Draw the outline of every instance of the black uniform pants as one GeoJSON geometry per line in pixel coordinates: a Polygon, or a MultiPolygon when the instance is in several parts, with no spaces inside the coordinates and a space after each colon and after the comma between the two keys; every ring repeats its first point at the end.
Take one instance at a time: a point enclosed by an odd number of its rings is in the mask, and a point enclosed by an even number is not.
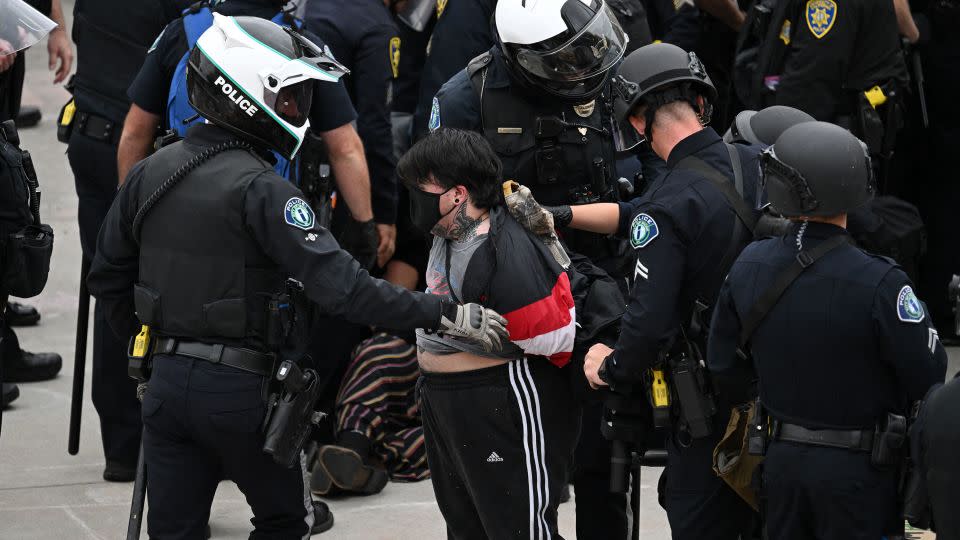
{"type": "Polygon", "coordinates": [[[674,540],[737,540],[744,531],[749,531],[754,513],[750,507],[712,471],[713,451],[720,438],[716,435],[693,441],[688,447],[680,447],[671,436],[667,441],[668,462],[661,480],[663,504],[666,510],[674,540]]]}
{"type": "MultiPolygon", "coordinates": [[[[142,427],[140,421],[140,404],[136,397],[136,384],[127,374],[126,342],[111,331],[99,302],[94,307],[93,336],[92,400],[100,418],[102,442],[106,459],[132,467],[136,464],[142,427]]],[[[96,140],[75,131],[70,138],[67,154],[75,177],[75,186],[79,201],[78,214],[80,239],[84,258],[91,260],[95,252],[98,232],[117,190],[116,146],[96,140]]]]}
{"type": "Polygon", "coordinates": [[[891,518],[897,516],[897,476],[895,471],[881,471],[870,464],[870,454],[862,452],[800,445],[786,442],[773,442],[768,450],[763,467],[763,490],[766,503],[766,532],[769,540],[878,540],[890,532],[891,518]]]}
{"type": "Polygon", "coordinates": [[[265,413],[264,390],[265,378],[227,366],[180,356],[157,355],[154,359],[153,371],[143,403],[144,454],[148,477],[148,532],[151,539],[203,539],[212,501],[219,481],[224,478],[234,481],[245,496],[253,511],[251,540],[308,538],[313,522],[312,503],[304,481],[305,467],[284,468],[262,451],[263,437],[260,429],[265,413]]]}
{"type": "Polygon", "coordinates": [[[575,453],[575,464],[573,476],[576,498],[576,531],[578,540],[621,540],[627,538],[627,499],[625,494],[610,493],[611,442],[606,440],[600,430],[603,404],[600,400],[583,403],[582,414],[582,429],[575,453]]]}
{"type": "Polygon", "coordinates": [[[524,359],[493,367],[468,372],[448,374],[424,373],[420,380],[419,396],[428,461],[438,504],[447,524],[448,538],[457,540],[494,539],[562,540],[557,528],[557,507],[578,434],[578,406],[571,398],[565,373],[542,359],[524,359]]]}

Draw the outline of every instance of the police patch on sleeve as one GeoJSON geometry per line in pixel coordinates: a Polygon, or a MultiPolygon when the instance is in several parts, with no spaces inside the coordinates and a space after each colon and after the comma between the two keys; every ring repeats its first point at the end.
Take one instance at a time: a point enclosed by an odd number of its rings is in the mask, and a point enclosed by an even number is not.
{"type": "Polygon", "coordinates": [[[631,225],[629,235],[631,245],[635,249],[643,248],[652,242],[659,234],[658,226],[654,219],[649,215],[645,213],[641,213],[636,216],[631,225]]]}
{"type": "Polygon", "coordinates": [[[925,315],[922,305],[910,286],[906,284],[899,292],[897,300],[897,313],[898,317],[901,321],[913,323],[919,323],[924,319],[925,315]]]}
{"type": "Polygon", "coordinates": [[[818,39],[823,38],[831,29],[836,19],[837,13],[837,3],[833,0],[807,0],[805,12],[807,24],[812,34],[818,39]]]}
{"type": "Polygon", "coordinates": [[[400,53],[401,37],[392,37],[389,42],[389,56],[392,73],[394,79],[399,78],[400,53]]]}
{"type": "Polygon", "coordinates": [[[314,212],[307,202],[298,197],[293,197],[287,201],[284,210],[284,219],[287,224],[303,230],[309,230],[313,228],[315,223],[315,216],[314,212]]]}
{"type": "Polygon", "coordinates": [[[428,127],[431,132],[439,128],[441,124],[440,117],[440,106],[438,98],[434,97],[432,102],[431,111],[428,127]]]}

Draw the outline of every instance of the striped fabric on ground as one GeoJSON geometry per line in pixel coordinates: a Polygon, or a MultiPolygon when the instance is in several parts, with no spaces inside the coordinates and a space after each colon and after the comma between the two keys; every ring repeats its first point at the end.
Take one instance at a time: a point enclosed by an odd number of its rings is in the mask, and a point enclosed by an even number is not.
{"type": "Polygon", "coordinates": [[[393,481],[418,481],[429,477],[421,419],[415,393],[415,386],[420,374],[414,346],[395,336],[379,333],[357,346],[340,387],[336,403],[337,425],[339,431],[356,431],[365,435],[374,442],[373,453],[383,462],[393,481]]]}

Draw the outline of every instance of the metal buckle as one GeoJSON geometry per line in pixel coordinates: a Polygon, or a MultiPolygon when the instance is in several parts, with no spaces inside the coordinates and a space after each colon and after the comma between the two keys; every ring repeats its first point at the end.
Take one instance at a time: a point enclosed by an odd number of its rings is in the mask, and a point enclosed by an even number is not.
{"type": "Polygon", "coordinates": [[[800,265],[804,268],[806,268],[812,264],[813,264],[814,260],[806,251],[801,251],[797,253],[796,259],[800,265]]]}

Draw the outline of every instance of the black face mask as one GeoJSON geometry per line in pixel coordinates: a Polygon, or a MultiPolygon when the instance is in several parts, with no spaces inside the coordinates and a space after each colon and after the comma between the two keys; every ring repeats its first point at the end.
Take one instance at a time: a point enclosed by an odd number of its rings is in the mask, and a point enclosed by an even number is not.
{"type": "Polygon", "coordinates": [[[444,217],[454,210],[452,209],[445,214],[441,214],[439,206],[441,197],[453,188],[451,188],[442,193],[438,194],[426,192],[416,188],[408,189],[410,197],[410,217],[414,226],[426,233],[430,234],[435,225],[444,217]]]}

